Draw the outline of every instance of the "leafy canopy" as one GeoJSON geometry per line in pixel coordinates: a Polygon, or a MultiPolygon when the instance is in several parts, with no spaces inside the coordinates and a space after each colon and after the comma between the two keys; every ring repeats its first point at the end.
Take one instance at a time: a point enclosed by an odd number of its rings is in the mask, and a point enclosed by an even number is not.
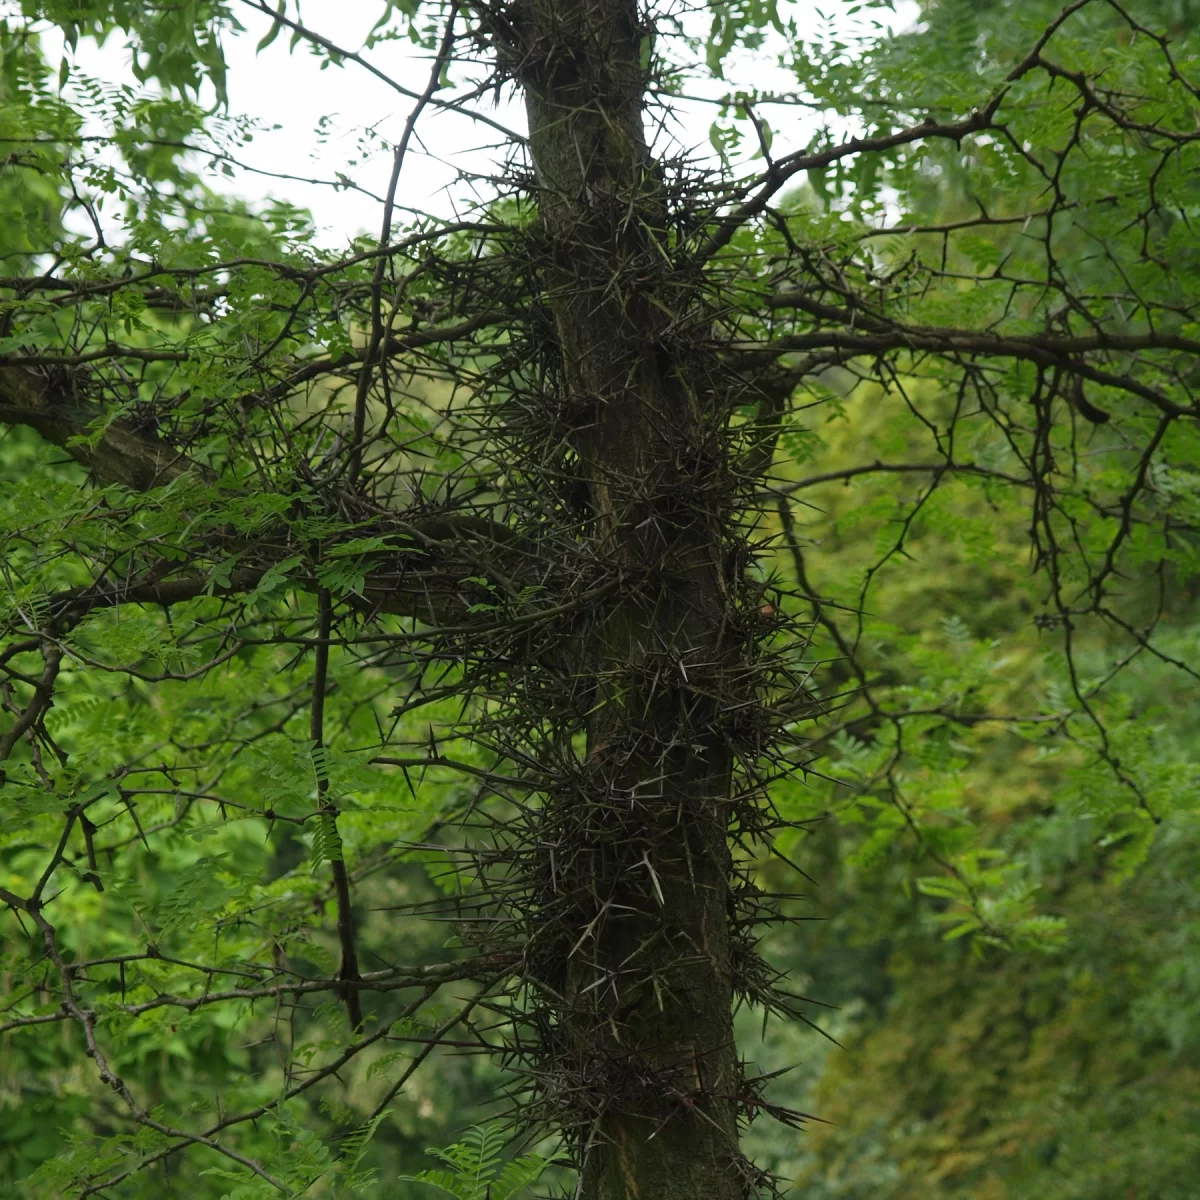
{"type": "MultiPolygon", "coordinates": [[[[290,4],[25,2],[0,23],[0,350],[3,774],[0,880],[6,977],[3,1182],[27,1195],[161,1195],[165,1178],[199,1196],[349,1194],[407,1174],[458,1196],[515,1194],[543,1169],[551,1151],[504,1156],[500,1134],[478,1127],[416,1176],[421,1145],[455,1136],[463,1107],[529,1079],[447,1053],[473,1046],[513,1065],[530,999],[520,954],[478,933],[476,866],[538,807],[578,740],[582,717],[525,704],[568,658],[558,623],[599,604],[611,582],[589,576],[577,465],[541,403],[552,341],[527,144],[514,138],[451,219],[401,207],[412,133],[430,113],[471,114],[498,137],[487,96],[512,82],[486,7],[385,4],[366,47],[342,47],[290,4]],[[339,71],[374,70],[402,43],[433,58],[393,82],[402,115],[384,140],[397,165],[379,236],[330,246],[291,203],[232,201],[213,180],[254,165],[253,124],[226,110],[225,47],[253,17],[339,71]],[[100,80],[43,53],[50,33],[130,44],[132,78],[100,80]]],[[[930,1009],[950,1012],[965,1045],[1009,1052],[1038,1092],[1093,1048],[1087,1028],[1105,1013],[1152,1030],[1144,1054],[1169,1072],[1195,1054],[1195,920],[1166,935],[1169,913],[1194,909],[1179,866],[1196,848],[1195,663],[1198,121],[1200,56],[1192,3],[983,5],[942,0],[909,33],[886,34],[872,4],[810,28],[792,5],[728,4],[657,14],[641,62],[655,103],[711,102],[711,159],[660,155],[670,211],[658,243],[686,295],[704,295],[712,355],[732,383],[723,429],[742,451],[739,532],[755,600],[738,617],[793,664],[765,701],[783,735],[762,767],[784,828],[738,852],[761,894],[794,890],[778,856],[826,872],[848,904],[829,937],[892,939],[896,957],[832,988],[842,1000],[893,990],[852,1024],[897,1102],[872,1101],[800,1163],[768,1144],[778,1167],[835,1196],[899,1194],[932,1174],[963,1190],[1022,1186],[1107,1139],[1122,1110],[1088,1108],[1075,1141],[1043,1163],[1011,1148],[1040,1122],[1038,1103],[1009,1094],[990,1124],[926,1036],[930,1009]],[[983,1030],[1026,971],[1036,972],[1002,1037],[983,1030]],[[945,1126],[886,1140],[911,1099],[945,1126]],[[1105,906],[1157,949],[1102,943],[1105,906]],[[1095,982],[1090,953],[1139,983],[1123,997],[1095,982]],[[789,76],[787,91],[757,88],[755,65],[769,58],[789,76]]],[[[816,1094],[858,1113],[856,1083],[832,1065],[816,1094]]],[[[1057,1179],[1058,1196],[1095,1194],[1086,1163],[1057,1179]]],[[[805,943],[789,932],[769,944],[781,963],[805,943]]],[[[1140,1077],[1130,1062],[1103,1085],[1140,1077]]],[[[1119,1163],[1133,1187],[1145,1163],[1119,1163]]]]}

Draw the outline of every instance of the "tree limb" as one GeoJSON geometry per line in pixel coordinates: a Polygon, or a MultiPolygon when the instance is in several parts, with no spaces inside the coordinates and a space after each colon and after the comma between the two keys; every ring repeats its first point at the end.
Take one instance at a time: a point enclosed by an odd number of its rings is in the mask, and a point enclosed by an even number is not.
{"type": "Polygon", "coordinates": [[[90,470],[102,481],[119,483],[141,492],[173,482],[195,467],[182,454],[161,439],[137,429],[119,417],[109,421],[99,439],[89,438],[89,430],[104,419],[103,411],[80,400],[76,378],[64,369],[38,370],[23,366],[0,365],[0,423],[30,427],[90,470]]]}

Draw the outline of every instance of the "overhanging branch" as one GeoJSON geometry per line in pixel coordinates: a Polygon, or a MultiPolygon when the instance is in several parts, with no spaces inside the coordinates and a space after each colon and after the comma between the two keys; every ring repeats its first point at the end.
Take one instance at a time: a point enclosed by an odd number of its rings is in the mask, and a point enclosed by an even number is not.
{"type": "Polygon", "coordinates": [[[41,369],[0,364],[0,423],[30,427],[90,470],[102,481],[119,483],[140,492],[171,483],[195,467],[181,453],[162,440],[139,430],[120,418],[106,420],[102,410],[79,400],[76,377],[60,366],[41,369]]]}
{"type": "MultiPolygon", "coordinates": [[[[423,513],[418,516],[380,512],[370,531],[395,542],[395,548],[366,555],[367,577],[356,605],[369,612],[413,617],[433,625],[469,625],[495,623],[495,612],[470,611],[482,597],[464,579],[485,576],[503,592],[507,586],[519,590],[535,551],[513,530],[480,514],[468,512],[423,513]]],[[[12,366],[0,368],[0,422],[30,427],[92,471],[98,479],[144,492],[173,482],[190,472],[208,473],[161,439],[78,399],[75,377],[61,370],[43,372],[12,366]]],[[[236,596],[254,591],[273,564],[294,555],[298,547],[288,542],[267,549],[271,538],[250,546],[231,537],[227,544],[204,543],[203,558],[240,556],[245,562],[223,578],[167,561],[124,580],[100,581],[50,597],[51,626],[58,634],[82,620],[91,610],[125,604],[171,605],[209,595],[236,596]]],[[[315,592],[319,586],[314,564],[289,572],[288,583],[302,590],[315,592]]],[[[360,535],[363,530],[351,528],[346,537],[360,535]]]]}
{"type": "Polygon", "coordinates": [[[1170,417],[1196,416],[1200,411],[1195,404],[1183,405],[1131,375],[1102,370],[1084,357],[1090,354],[1162,351],[1200,355],[1200,342],[1171,333],[1067,335],[1006,335],[955,329],[886,324],[863,317],[858,321],[861,331],[851,327],[785,335],[767,342],[734,343],[729,350],[743,352],[753,361],[761,362],[790,353],[828,351],[844,356],[878,356],[900,350],[972,358],[1012,358],[1043,366],[1064,368],[1082,378],[1140,397],[1170,417]]]}

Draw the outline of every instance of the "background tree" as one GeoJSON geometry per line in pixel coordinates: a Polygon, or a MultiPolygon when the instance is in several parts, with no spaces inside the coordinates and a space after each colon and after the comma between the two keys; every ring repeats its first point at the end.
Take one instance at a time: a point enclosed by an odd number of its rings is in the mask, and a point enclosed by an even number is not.
{"type": "MultiPolygon", "coordinates": [[[[922,1174],[977,1190],[1002,1122],[973,1110],[942,1127],[965,1157],[840,1126],[803,1164],[767,1148],[756,1166],[738,1144],[753,1118],[805,1119],[739,1057],[732,1013],[741,1001],[784,1019],[806,1012],[781,969],[797,945],[762,933],[798,914],[791,861],[891,884],[857,911],[933,966],[888,1009],[900,965],[866,956],[857,986],[877,981],[877,1021],[933,994],[958,1017],[975,977],[913,934],[931,917],[976,949],[981,992],[1030,952],[1058,948],[1086,887],[1045,911],[1037,887],[1077,869],[1157,886],[1194,835],[1193,762],[1146,705],[1189,667],[1195,396],[1196,49],[1169,41],[1162,13],[1085,0],[1058,12],[940,4],[917,37],[807,38],[783,9],[714,5],[699,40],[696,17],[607,1],[533,0],[506,6],[382,7],[373,47],[341,48],[288,6],[29,4],[5,26],[6,235],[0,407],[7,464],[3,900],[11,911],[7,1032],[48,1089],[40,1111],[78,1117],[74,1135],[19,1185],[32,1195],[161,1194],[165,1185],[243,1196],[371,1188],[370,1143],[428,1058],[477,1050],[503,1068],[514,1130],[557,1133],[581,1197],[745,1196],[805,1172],[837,1196],[922,1174]],[[228,162],[246,128],[196,99],[224,83],[222,42],[251,9],[334,64],[366,70],[406,31],[432,58],[396,146],[379,239],[329,251],[294,208],[229,204],[202,183],[198,155],[228,162]],[[405,160],[424,115],[447,106],[495,126],[484,97],[513,86],[529,120],[483,200],[457,220],[396,221],[405,160]],[[147,90],[51,75],[36,38],[47,21],[74,38],[124,31],[147,90]],[[716,89],[718,169],[653,146],[645,113],[701,83],[716,89]],[[721,80],[770,44],[796,76],[795,93],[766,95],[721,80]],[[777,146],[776,110],[832,114],[805,148],[777,146]],[[907,556],[944,554],[936,597],[907,556]],[[857,1134],[869,1144],[848,1175],[838,1146],[857,1134]],[[1032,538],[1034,578],[1016,575],[1021,532],[1032,538]]],[[[485,1173],[495,1144],[476,1138],[449,1161],[485,1173]]],[[[1010,1182],[1035,1169],[1016,1153],[1001,1157],[1010,1182]]]]}

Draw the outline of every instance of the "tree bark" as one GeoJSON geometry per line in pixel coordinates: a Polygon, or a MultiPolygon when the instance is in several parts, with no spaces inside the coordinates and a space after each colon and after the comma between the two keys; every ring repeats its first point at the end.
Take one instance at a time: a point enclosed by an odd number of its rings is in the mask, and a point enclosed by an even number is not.
{"type": "Polygon", "coordinates": [[[571,860],[557,869],[556,888],[575,897],[564,982],[566,1076],[589,1116],[580,1133],[581,1200],[737,1199],[747,1194],[746,1176],[737,1147],[737,1103],[741,1074],[733,1037],[728,828],[732,772],[731,740],[721,714],[738,677],[738,651],[727,631],[732,581],[728,576],[729,464],[724,419],[686,349],[699,326],[697,290],[670,263],[664,178],[647,147],[642,114],[650,37],[632,0],[518,0],[492,31],[524,90],[545,252],[547,296],[560,352],[558,413],[586,484],[593,552],[620,586],[595,614],[589,656],[596,692],[587,730],[587,756],[580,793],[557,801],[573,840],[571,860]]]}

